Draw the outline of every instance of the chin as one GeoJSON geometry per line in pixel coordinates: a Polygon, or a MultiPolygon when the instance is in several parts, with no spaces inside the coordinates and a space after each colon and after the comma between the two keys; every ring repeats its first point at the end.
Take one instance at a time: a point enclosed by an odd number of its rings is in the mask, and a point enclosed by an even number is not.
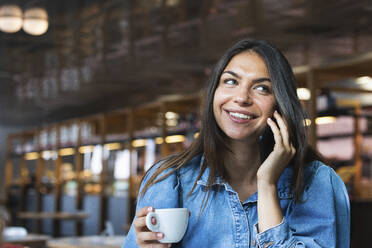
{"type": "Polygon", "coordinates": [[[231,134],[226,134],[227,137],[232,140],[239,141],[243,141],[252,140],[258,137],[257,135],[253,134],[246,134],[242,135],[241,133],[229,133],[231,134]]]}

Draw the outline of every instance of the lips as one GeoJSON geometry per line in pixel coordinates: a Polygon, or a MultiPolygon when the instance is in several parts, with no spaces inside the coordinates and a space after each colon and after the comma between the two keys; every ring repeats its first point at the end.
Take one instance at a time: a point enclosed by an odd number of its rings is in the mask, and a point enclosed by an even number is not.
{"type": "Polygon", "coordinates": [[[253,116],[247,115],[240,113],[233,112],[229,112],[229,115],[236,118],[247,119],[253,119],[253,116]]]}
{"type": "Polygon", "coordinates": [[[243,122],[245,122],[256,118],[257,116],[254,114],[244,111],[238,111],[230,110],[226,110],[226,111],[229,115],[234,121],[243,122]]]}

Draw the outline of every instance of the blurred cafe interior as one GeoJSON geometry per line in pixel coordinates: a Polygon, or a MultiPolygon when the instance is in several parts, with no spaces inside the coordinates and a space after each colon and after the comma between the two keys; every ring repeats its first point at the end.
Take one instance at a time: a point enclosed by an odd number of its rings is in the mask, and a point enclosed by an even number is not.
{"type": "Polygon", "coordinates": [[[352,247],[369,247],[370,224],[372,216],[372,0],[307,1],[303,0],[96,0],[5,0],[0,2],[0,155],[0,202],[11,227],[20,227],[42,243],[24,241],[28,247],[64,247],[62,242],[73,244],[77,240],[100,240],[112,236],[108,243],[99,247],[119,247],[131,223],[140,181],[146,170],[158,159],[186,148],[198,134],[200,122],[201,91],[216,61],[228,47],[241,38],[250,37],[268,40],[281,49],[292,64],[298,84],[298,94],[310,117],[307,121],[311,145],[318,149],[345,182],[351,200],[352,214],[351,233],[352,247]]]}

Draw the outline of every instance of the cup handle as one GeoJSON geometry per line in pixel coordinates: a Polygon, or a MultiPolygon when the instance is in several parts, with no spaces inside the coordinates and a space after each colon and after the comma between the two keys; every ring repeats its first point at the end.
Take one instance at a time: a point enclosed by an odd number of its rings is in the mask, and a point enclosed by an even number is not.
{"type": "Polygon", "coordinates": [[[154,212],[151,212],[147,214],[146,219],[146,224],[147,228],[153,232],[157,232],[159,227],[159,222],[157,216],[158,215],[154,212]],[[154,217],[156,220],[156,225],[152,224],[151,219],[154,217]]]}

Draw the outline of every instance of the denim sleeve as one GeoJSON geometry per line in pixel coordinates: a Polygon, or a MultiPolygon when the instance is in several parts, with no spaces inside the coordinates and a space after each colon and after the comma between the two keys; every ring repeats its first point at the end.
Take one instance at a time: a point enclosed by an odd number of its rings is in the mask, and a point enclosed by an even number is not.
{"type": "Polygon", "coordinates": [[[291,211],[285,216],[280,224],[258,234],[258,225],[256,224],[254,229],[256,233],[256,237],[259,247],[272,248],[277,247],[300,248],[304,247],[325,248],[345,248],[350,246],[350,206],[348,196],[345,185],[336,173],[329,167],[324,165],[319,167],[311,181],[305,188],[302,201],[294,204],[291,211]]]}
{"type": "MultiPolygon", "coordinates": [[[[178,186],[179,188],[179,182],[178,177],[175,172],[163,180],[151,186],[146,192],[143,196],[138,196],[137,200],[136,211],[146,206],[150,206],[156,209],[163,208],[174,208],[178,207],[179,198],[178,186]]],[[[136,243],[136,234],[133,225],[133,221],[122,248],[137,248],[138,246],[136,243]]],[[[159,168],[160,164],[154,166],[147,172],[145,177],[141,184],[140,191],[149,179],[154,172],[159,168]]],[[[167,170],[158,176],[160,177],[168,172],[167,170]]]]}

